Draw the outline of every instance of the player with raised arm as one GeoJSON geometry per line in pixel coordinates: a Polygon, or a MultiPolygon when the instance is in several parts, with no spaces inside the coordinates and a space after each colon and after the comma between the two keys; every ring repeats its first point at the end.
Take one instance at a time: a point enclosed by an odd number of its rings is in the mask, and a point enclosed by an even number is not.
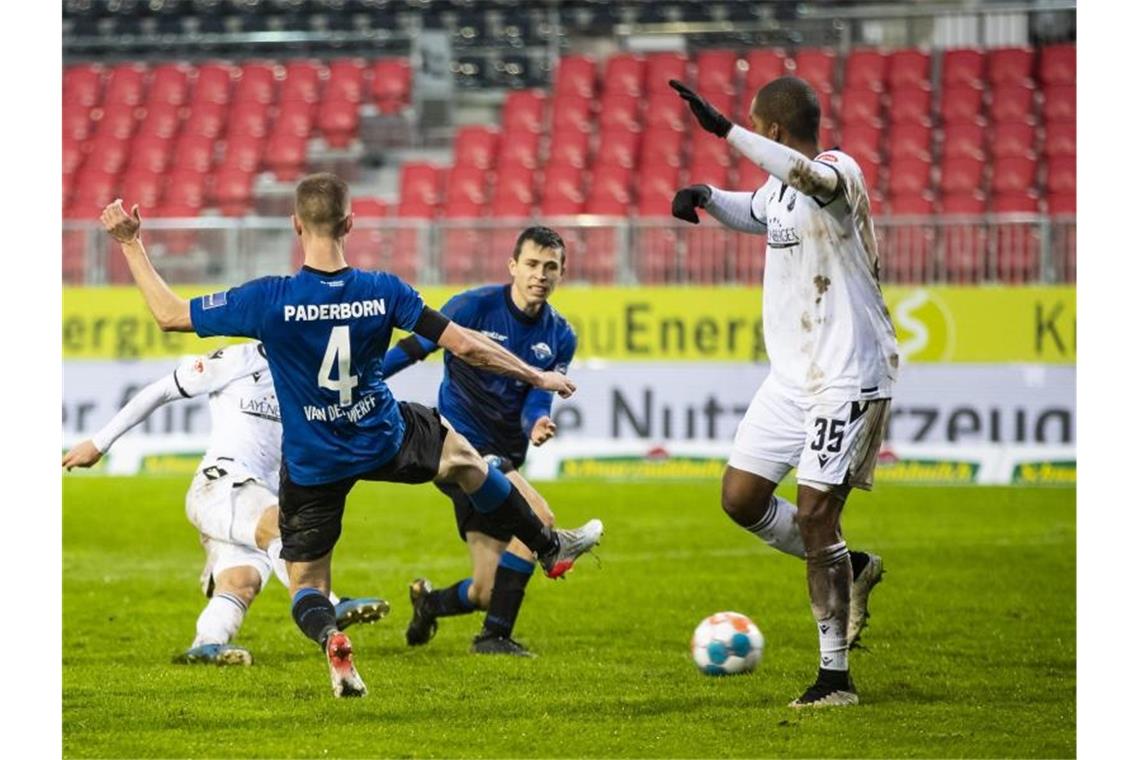
{"type": "MultiPolygon", "coordinates": [[[[529,227],[520,234],[508,263],[511,283],[470,289],[453,297],[440,310],[446,317],[499,343],[535,367],[566,373],[578,341],[568,322],[547,303],[565,271],[565,245],[559,234],[546,227],[529,227]]],[[[441,590],[433,590],[427,578],[416,579],[409,588],[414,613],[405,635],[409,646],[425,644],[435,635],[439,617],[466,614],[477,608],[488,611],[482,628],[471,646],[474,653],[526,655],[531,653],[511,637],[534,566],[533,555],[517,538],[495,526],[473,507],[469,498],[453,484],[436,484],[453,501],[459,535],[467,544],[472,562],[472,576],[441,590]]],[[[551,392],[472,367],[445,351],[443,379],[437,396],[440,413],[485,457],[499,466],[548,526],[555,521],[547,502],[519,473],[530,443],[538,447],[555,435],[556,427],[550,415],[553,398],[551,392]]],[[[382,371],[386,379],[437,349],[437,344],[412,334],[388,350],[382,371]]],[[[603,526],[595,519],[585,527],[600,534],[603,526]]]]}
{"type": "MultiPolygon", "coordinates": [[[[184,511],[198,532],[207,556],[200,583],[209,601],[197,619],[195,639],[189,649],[174,659],[176,663],[206,663],[222,665],[251,665],[253,657],[247,649],[229,643],[237,633],[252,602],[264,588],[271,571],[288,588],[289,582],[281,552],[278,524],[277,491],[281,457],[281,424],[272,380],[260,343],[244,343],[181,361],[174,371],[144,387],[100,430],[68,451],[61,462],[66,469],[93,467],[121,436],[168,402],[205,395],[209,397],[212,435],[186,496],[184,511]]],[[[377,598],[343,599],[335,602],[338,627],[379,620],[389,612],[388,602],[377,598]]]]}
{"type": "Polygon", "coordinates": [[[174,293],[153,268],[140,238],[141,223],[136,206],[129,216],[118,199],[101,216],[105,228],[120,244],[134,279],[159,327],[168,330],[254,338],[263,342],[279,400],[283,430],[283,461],[279,502],[282,557],[287,561],[295,623],[326,652],[335,696],[363,696],[367,691],[354,665],[351,641],[337,628],[334,605],[328,599],[332,551],[339,537],[346,497],[358,479],[421,484],[433,480],[456,483],[491,521],[519,538],[536,553],[548,576],[557,577],[593,545],[587,532],[548,529],[535,514],[517,488],[499,470],[491,468],[468,442],[441,419],[437,410],[394,400],[379,371],[395,327],[426,337],[468,362],[567,397],[575,387],[562,373],[538,371],[495,343],[455,324],[424,303],[416,291],[393,274],[352,269],[345,261],[344,244],[353,224],[347,185],[333,174],[307,175],[297,186],[292,222],[304,252],[304,266],[293,275],[261,278],[228,290],[187,301],[174,293]]]}
{"type": "Polygon", "coordinates": [[[681,82],[670,81],[704,129],[723,139],[772,176],[756,192],[730,192],[704,185],[682,188],[673,199],[673,216],[699,224],[696,208],[703,208],[724,225],[743,232],[768,235],[763,296],[764,337],[770,360],[770,373],[758,390],[738,428],[722,485],[722,507],[734,521],[781,551],[806,559],[809,594],[819,636],[820,664],[816,681],[790,706],[819,707],[858,704],[858,697],[847,666],[848,645],[857,641],[867,616],[867,596],[883,574],[879,556],[848,551],[840,526],[840,515],[851,487],[870,489],[897,373],[898,351],[894,330],[878,285],[878,254],[863,175],[855,160],[835,148],[821,153],[818,143],[820,108],[816,93],[801,79],[783,76],[759,89],[751,105],[752,132],[734,124],[681,82]],[[796,466],[798,486],[796,507],[774,494],[775,487],[796,466]]]}

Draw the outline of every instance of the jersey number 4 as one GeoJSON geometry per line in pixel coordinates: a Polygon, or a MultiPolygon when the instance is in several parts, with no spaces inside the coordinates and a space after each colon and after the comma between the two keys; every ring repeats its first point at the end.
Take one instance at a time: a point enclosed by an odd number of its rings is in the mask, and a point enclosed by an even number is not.
{"type": "Polygon", "coordinates": [[[349,329],[347,325],[333,327],[318,375],[318,385],[322,388],[339,392],[339,406],[349,406],[352,402],[352,390],[358,385],[358,376],[352,375],[350,370],[351,353],[349,329]],[[334,362],[337,367],[337,380],[331,379],[334,362]]]}

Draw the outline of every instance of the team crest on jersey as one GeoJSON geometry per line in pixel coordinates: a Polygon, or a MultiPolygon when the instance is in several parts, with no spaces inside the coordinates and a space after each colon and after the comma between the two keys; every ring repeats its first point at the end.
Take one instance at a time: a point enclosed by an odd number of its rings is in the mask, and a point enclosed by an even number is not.
{"type": "Polygon", "coordinates": [[[554,355],[551,349],[545,342],[539,342],[531,346],[532,351],[539,360],[545,360],[550,358],[554,355]]]}

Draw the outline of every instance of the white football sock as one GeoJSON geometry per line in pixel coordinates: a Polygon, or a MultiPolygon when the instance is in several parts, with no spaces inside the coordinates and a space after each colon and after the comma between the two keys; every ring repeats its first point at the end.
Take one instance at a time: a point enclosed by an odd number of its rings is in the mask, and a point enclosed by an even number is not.
{"type": "Polygon", "coordinates": [[[848,550],[844,541],[813,551],[807,558],[808,583],[813,615],[816,619],[819,638],[820,668],[824,670],[848,671],[847,625],[848,621],[851,569],[848,550]]]}
{"type": "Polygon", "coordinates": [[[796,508],[782,497],[772,495],[768,510],[763,518],[755,524],[744,528],[779,551],[801,558],[806,557],[802,536],[795,522],[796,508]]]}
{"type": "Polygon", "coordinates": [[[280,556],[282,548],[282,542],[280,537],[271,539],[266,549],[274,575],[283,584],[286,589],[290,589],[290,584],[286,564],[280,556]]]}
{"type": "Polygon", "coordinates": [[[192,646],[196,647],[205,644],[224,644],[230,641],[242,624],[247,608],[243,601],[230,593],[216,593],[209,601],[197,620],[197,634],[192,646]]]}

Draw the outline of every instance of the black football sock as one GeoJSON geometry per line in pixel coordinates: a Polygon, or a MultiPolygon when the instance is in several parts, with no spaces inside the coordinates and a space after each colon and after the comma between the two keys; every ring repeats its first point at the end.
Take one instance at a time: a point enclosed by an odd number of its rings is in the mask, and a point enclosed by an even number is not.
{"type": "Polygon", "coordinates": [[[510,638],[524,598],[526,586],[534,572],[534,563],[505,551],[497,568],[488,611],[485,619],[481,636],[499,636],[505,638],[510,638]]]}
{"type": "Polygon", "coordinates": [[[324,647],[327,636],[337,629],[335,608],[328,598],[318,590],[314,588],[301,588],[294,597],[292,605],[292,616],[297,625],[306,636],[324,647]]]}
{"type": "Polygon", "coordinates": [[[869,554],[858,551],[852,551],[849,553],[851,562],[853,578],[858,576],[862,570],[866,567],[870,560],[869,554]]]}
{"type": "Polygon", "coordinates": [[[474,606],[468,596],[468,591],[473,579],[467,578],[445,589],[432,591],[427,597],[426,606],[428,612],[434,617],[443,617],[468,614],[474,610],[474,606]]]}
{"type": "Polygon", "coordinates": [[[488,471],[487,478],[481,486],[468,495],[474,507],[489,518],[494,525],[505,529],[538,555],[543,556],[557,550],[559,545],[556,533],[542,523],[517,488],[498,470],[493,468],[488,471]]]}

